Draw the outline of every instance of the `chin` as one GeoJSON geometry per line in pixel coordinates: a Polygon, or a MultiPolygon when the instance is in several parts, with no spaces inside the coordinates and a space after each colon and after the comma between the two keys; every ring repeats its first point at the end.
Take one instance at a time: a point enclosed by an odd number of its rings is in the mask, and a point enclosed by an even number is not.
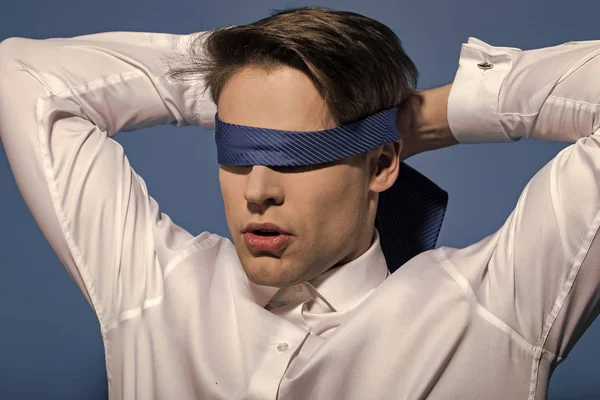
{"type": "Polygon", "coordinates": [[[296,268],[288,262],[278,258],[266,256],[258,256],[260,257],[249,256],[241,261],[245,272],[250,281],[258,285],[276,287],[283,287],[292,285],[297,278],[296,268]]]}

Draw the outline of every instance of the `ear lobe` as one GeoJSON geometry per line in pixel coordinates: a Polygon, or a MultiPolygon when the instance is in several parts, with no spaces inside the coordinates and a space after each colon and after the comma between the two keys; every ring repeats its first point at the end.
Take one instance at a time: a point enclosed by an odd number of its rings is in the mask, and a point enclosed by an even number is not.
{"type": "Polygon", "coordinates": [[[383,192],[392,186],[397,178],[399,172],[400,162],[400,152],[402,148],[402,141],[400,140],[384,145],[375,160],[376,165],[375,173],[372,177],[370,190],[377,192],[383,192]]]}

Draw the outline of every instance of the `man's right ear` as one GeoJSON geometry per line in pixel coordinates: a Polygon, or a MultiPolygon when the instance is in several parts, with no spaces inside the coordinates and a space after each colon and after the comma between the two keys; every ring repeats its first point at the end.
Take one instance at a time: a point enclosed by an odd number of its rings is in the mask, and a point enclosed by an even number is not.
{"type": "Polygon", "coordinates": [[[371,177],[369,188],[372,191],[380,193],[390,188],[396,180],[399,173],[400,161],[400,154],[403,144],[401,139],[396,141],[392,142],[378,148],[376,153],[372,160],[372,171],[374,171],[371,177]]]}

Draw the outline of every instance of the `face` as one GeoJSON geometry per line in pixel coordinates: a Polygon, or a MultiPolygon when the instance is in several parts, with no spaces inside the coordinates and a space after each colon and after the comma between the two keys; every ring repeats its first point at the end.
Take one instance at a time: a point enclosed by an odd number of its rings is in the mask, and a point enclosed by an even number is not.
{"type": "MultiPolygon", "coordinates": [[[[348,262],[364,253],[371,244],[378,193],[392,185],[398,174],[400,142],[395,143],[363,154],[323,165],[303,167],[268,167],[259,165],[244,167],[220,166],[219,177],[228,226],[242,265],[249,279],[259,285],[283,287],[307,281],[332,267],[348,262]],[[243,232],[250,223],[272,223],[287,233],[284,245],[272,250],[257,249],[243,232]]],[[[235,74],[226,84],[219,97],[218,110],[220,119],[228,123],[283,130],[306,131],[321,130],[337,126],[330,115],[327,106],[310,80],[303,72],[287,67],[279,67],[268,71],[258,67],[248,67],[235,74]]]]}

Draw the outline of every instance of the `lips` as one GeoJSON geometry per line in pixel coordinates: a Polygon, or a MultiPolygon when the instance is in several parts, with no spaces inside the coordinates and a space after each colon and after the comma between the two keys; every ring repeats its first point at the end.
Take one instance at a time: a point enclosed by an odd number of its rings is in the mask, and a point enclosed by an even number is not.
{"type": "Polygon", "coordinates": [[[245,233],[254,233],[260,235],[265,235],[273,236],[273,234],[277,234],[290,235],[290,233],[284,230],[275,224],[267,222],[268,223],[251,223],[247,225],[242,232],[245,233]]]}
{"type": "Polygon", "coordinates": [[[246,244],[249,250],[256,255],[261,252],[266,252],[278,254],[281,254],[283,251],[290,243],[292,236],[289,232],[272,223],[252,223],[247,225],[243,232],[246,244]]]}

